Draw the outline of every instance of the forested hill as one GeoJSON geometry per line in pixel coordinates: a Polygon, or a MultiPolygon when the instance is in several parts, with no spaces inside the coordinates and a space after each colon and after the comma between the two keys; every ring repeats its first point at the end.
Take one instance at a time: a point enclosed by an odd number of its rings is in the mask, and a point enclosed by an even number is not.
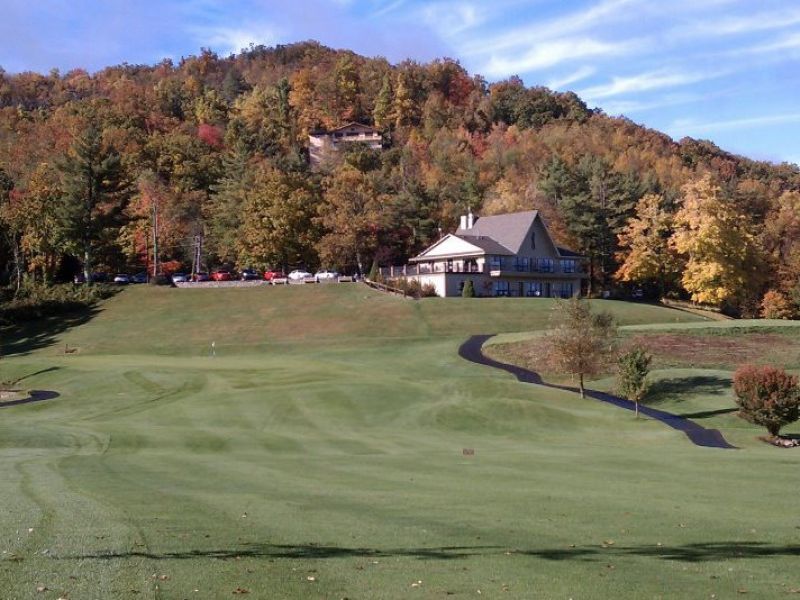
{"type": "Polygon", "coordinates": [[[589,256],[593,289],[632,285],[750,311],[757,310],[764,294],[785,313],[800,305],[800,173],[795,165],[764,163],[729,154],[709,142],[686,139],[676,142],[663,134],[588,108],[578,95],[525,86],[516,78],[490,84],[448,59],[422,64],[410,61],[395,64],[307,42],[273,48],[255,47],[226,59],[206,51],[175,64],[168,60],[154,66],[120,65],[91,74],[84,71],[8,74],[0,70],[0,223],[3,229],[0,270],[7,279],[64,279],[85,263],[88,269],[142,269],[152,251],[154,213],[158,215],[158,257],[165,269],[190,265],[195,236],[203,235],[205,265],[338,267],[344,269],[402,262],[453,227],[466,209],[485,214],[539,208],[559,241],[589,256]],[[385,135],[383,152],[358,147],[314,172],[307,165],[308,132],[354,121],[373,125],[385,135]]]}

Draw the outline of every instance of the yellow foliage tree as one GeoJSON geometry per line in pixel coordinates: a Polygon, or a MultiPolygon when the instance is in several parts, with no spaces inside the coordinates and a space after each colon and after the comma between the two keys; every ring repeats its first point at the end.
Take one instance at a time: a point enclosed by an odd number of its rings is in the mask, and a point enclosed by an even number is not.
{"type": "Polygon", "coordinates": [[[682,284],[691,295],[693,301],[714,305],[726,303],[740,304],[745,299],[759,294],[763,279],[764,258],[760,249],[750,220],[746,214],[740,214],[735,205],[712,180],[707,174],[702,179],[686,184],[682,189],[683,198],[681,207],[675,216],[675,231],[671,239],[674,249],[686,257],[687,262],[682,277],[682,284]]]}
{"type": "Polygon", "coordinates": [[[631,218],[618,236],[619,243],[621,250],[617,255],[620,266],[614,277],[619,281],[641,283],[649,281],[658,281],[662,296],[668,283],[676,278],[680,271],[680,258],[669,241],[673,231],[673,215],[664,208],[664,198],[657,194],[647,194],[637,202],[635,215],[631,218]]]}

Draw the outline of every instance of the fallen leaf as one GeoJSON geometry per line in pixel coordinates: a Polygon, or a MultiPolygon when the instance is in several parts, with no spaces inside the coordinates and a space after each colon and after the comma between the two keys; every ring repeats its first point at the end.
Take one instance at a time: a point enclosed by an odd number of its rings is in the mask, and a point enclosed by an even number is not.
{"type": "Polygon", "coordinates": [[[316,578],[313,576],[307,576],[307,581],[312,582],[316,581],[316,578]]]}
{"type": "Polygon", "coordinates": [[[244,588],[238,587],[231,593],[236,594],[248,594],[249,592],[250,591],[244,588]]]}
{"type": "Polygon", "coordinates": [[[38,593],[42,593],[48,591],[48,588],[45,586],[41,585],[36,588],[36,590],[38,593]]]}

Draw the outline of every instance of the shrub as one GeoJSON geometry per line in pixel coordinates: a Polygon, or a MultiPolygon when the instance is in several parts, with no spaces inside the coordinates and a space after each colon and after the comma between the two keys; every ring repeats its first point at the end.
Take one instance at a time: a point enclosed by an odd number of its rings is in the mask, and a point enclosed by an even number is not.
{"type": "Polygon", "coordinates": [[[618,359],[617,387],[619,392],[622,396],[635,403],[635,411],[637,419],[639,415],[639,402],[644,399],[648,388],[647,378],[652,360],[652,356],[643,349],[639,348],[634,348],[620,355],[618,359]]]}
{"type": "Polygon", "coordinates": [[[85,285],[62,284],[58,285],[47,285],[35,283],[27,283],[20,290],[16,297],[0,304],[0,322],[7,324],[24,321],[29,321],[75,311],[91,307],[98,301],[109,297],[118,291],[118,288],[101,284],[97,284],[89,286],[85,285]]]}
{"type": "Polygon", "coordinates": [[[390,280],[387,283],[388,286],[402,292],[406,295],[418,299],[424,297],[437,297],[435,286],[431,284],[422,284],[416,279],[399,278],[390,280]]]}
{"type": "Polygon", "coordinates": [[[794,308],[788,297],[781,292],[773,290],[769,290],[764,296],[761,303],[760,312],[761,316],[766,319],[791,319],[794,315],[794,308]]]}
{"type": "Polygon", "coordinates": [[[469,279],[465,281],[462,291],[462,297],[467,298],[474,298],[476,294],[472,280],[469,279]]]}
{"type": "Polygon", "coordinates": [[[756,425],[764,426],[772,436],[778,436],[781,427],[798,420],[800,408],[800,390],[797,377],[787,374],[784,370],[767,366],[761,367],[745,365],[738,369],[734,375],[733,387],[736,401],[739,407],[739,416],[756,425]]]}

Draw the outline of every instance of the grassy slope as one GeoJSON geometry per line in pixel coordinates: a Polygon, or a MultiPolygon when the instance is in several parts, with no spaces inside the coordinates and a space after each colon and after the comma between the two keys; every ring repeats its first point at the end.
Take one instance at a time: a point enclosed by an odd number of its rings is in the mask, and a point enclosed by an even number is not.
{"type": "MultiPolygon", "coordinates": [[[[569,394],[517,384],[509,375],[465,363],[455,353],[466,334],[537,329],[547,321],[547,300],[408,301],[376,294],[360,286],[217,290],[130,289],[104,304],[92,320],[59,332],[33,328],[5,340],[19,354],[2,362],[3,379],[36,373],[22,382],[27,388],[59,390],[61,398],[42,404],[3,409],[0,434],[1,513],[0,597],[221,598],[242,586],[254,597],[387,598],[492,597],[732,597],[739,588],[767,598],[800,586],[794,567],[797,552],[792,485],[799,456],[753,443],[751,430],[740,435],[743,451],[725,452],[692,447],[681,435],[569,394]],[[218,357],[206,356],[211,339],[217,342],[218,357]],[[464,447],[476,449],[474,458],[461,455],[464,447]],[[36,585],[45,585],[53,591],[37,595],[36,585]],[[81,351],[63,356],[64,344],[81,351]]],[[[605,302],[626,323],[695,321],[693,314],[605,302]]]]}

